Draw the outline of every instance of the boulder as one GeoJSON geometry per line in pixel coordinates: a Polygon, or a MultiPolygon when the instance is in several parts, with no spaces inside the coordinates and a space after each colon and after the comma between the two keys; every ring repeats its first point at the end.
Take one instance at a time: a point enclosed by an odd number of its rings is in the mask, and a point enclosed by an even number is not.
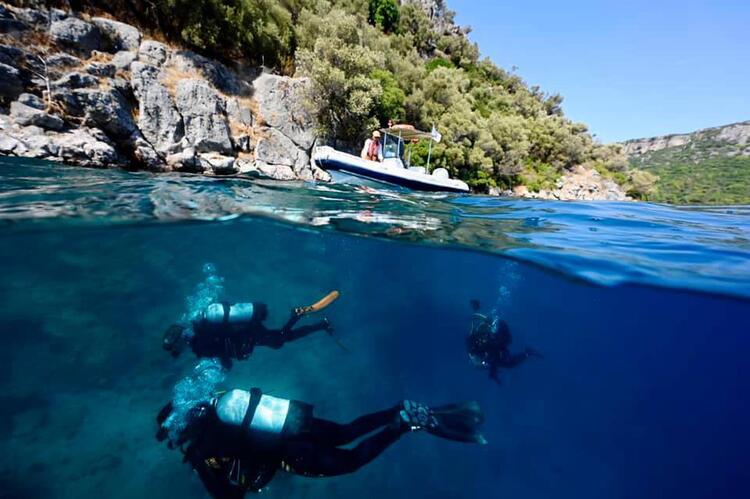
{"type": "Polygon", "coordinates": [[[70,72],[60,78],[52,83],[53,88],[58,89],[71,89],[88,88],[98,86],[99,82],[98,78],[88,74],[79,72],[70,72]]]}
{"type": "Polygon", "coordinates": [[[138,52],[138,61],[155,66],[160,66],[165,63],[168,57],[169,51],[168,47],[165,44],[151,40],[146,40],[141,43],[138,52]]]}
{"type": "Polygon", "coordinates": [[[11,46],[0,44],[0,63],[5,64],[11,66],[15,65],[18,58],[22,56],[24,52],[17,48],[11,46]]]}
{"type": "Polygon", "coordinates": [[[104,133],[98,130],[82,127],[69,132],[55,135],[52,140],[59,149],[58,157],[63,160],[77,165],[102,168],[124,166],[125,163],[104,133]]]}
{"type": "Polygon", "coordinates": [[[264,128],[255,148],[255,152],[256,160],[271,165],[283,165],[291,168],[298,164],[299,158],[299,151],[295,144],[285,135],[275,128],[264,128]]]}
{"type": "Polygon", "coordinates": [[[45,26],[49,23],[49,18],[46,12],[42,10],[38,10],[30,8],[14,8],[13,11],[15,18],[31,26],[45,26]]]}
{"type": "Polygon", "coordinates": [[[40,110],[45,110],[46,107],[44,101],[39,97],[33,94],[27,93],[22,93],[18,98],[18,102],[27,106],[40,110]]]}
{"type": "Polygon", "coordinates": [[[254,91],[253,95],[258,105],[258,110],[261,120],[268,126],[278,129],[298,146],[304,150],[309,151],[312,147],[315,140],[315,124],[313,116],[305,107],[304,102],[306,93],[310,83],[308,79],[292,78],[268,74],[263,74],[253,82],[254,91]]]}
{"type": "Polygon", "coordinates": [[[137,61],[131,65],[133,91],[139,103],[139,110],[138,125],[144,136],[154,147],[158,152],[166,154],[174,151],[184,135],[184,126],[183,121],[166,88],[158,80],[159,71],[156,67],[137,61]]]}
{"type": "Polygon", "coordinates": [[[77,18],[69,17],[65,19],[53,22],[50,27],[50,37],[55,41],[70,48],[84,52],[89,52],[100,49],[101,43],[101,36],[98,28],[94,25],[77,18]]]}
{"type": "Polygon", "coordinates": [[[22,83],[20,77],[20,73],[16,68],[0,62],[0,98],[4,98],[8,100],[12,100],[22,93],[23,89],[22,83]]]}
{"type": "Polygon", "coordinates": [[[3,132],[0,132],[0,154],[10,155],[13,154],[21,154],[26,149],[22,142],[15,138],[3,132]]]}
{"type": "Polygon", "coordinates": [[[283,165],[270,165],[262,161],[256,161],[254,166],[257,172],[263,176],[276,180],[289,181],[298,179],[291,167],[283,165]]]}
{"type": "Polygon", "coordinates": [[[167,165],[174,170],[196,173],[201,173],[203,170],[203,166],[200,160],[197,156],[194,148],[189,147],[180,152],[167,156],[166,161],[167,165]]]}
{"type": "Polygon", "coordinates": [[[115,74],[117,69],[114,64],[109,63],[91,62],[84,68],[86,72],[92,75],[99,77],[112,78],[115,74]]]}
{"type": "Polygon", "coordinates": [[[11,103],[10,110],[10,114],[16,124],[23,126],[28,126],[32,125],[51,130],[59,130],[63,128],[64,124],[63,120],[57,116],[49,114],[41,110],[28,106],[17,101],[11,103]]]}
{"type": "Polygon", "coordinates": [[[162,158],[138,131],[130,139],[133,149],[133,158],[145,169],[150,171],[159,172],[168,171],[169,169],[162,158]]]}
{"type": "Polygon", "coordinates": [[[79,67],[83,64],[82,60],[72,55],[61,52],[49,55],[45,60],[47,65],[49,69],[62,69],[74,67],[79,67]]]}
{"type": "Polygon", "coordinates": [[[103,90],[95,89],[79,89],[71,93],[78,107],[78,115],[83,117],[83,124],[89,127],[101,129],[115,140],[121,141],[132,136],[139,131],[133,119],[130,105],[121,93],[114,89],[103,90]]]}
{"type": "Polygon", "coordinates": [[[121,51],[116,53],[110,62],[114,66],[116,70],[129,70],[132,63],[136,60],[138,56],[136,52],[132,51],[121,51]]]}
{"type": "Polygon", "coordinates": [[[134,51],[139,48],[141,41],[141,35],[138,29],[128,24],[100,17],[93,17],[92,22],[99,30],[103,36],[109,42],[109,46],[113,51],[130,50],[134,51]]]}
{"type": "Polygon", "coordinates": [[[224,102],[217,92],[205,82],[200,80],[181,80],[178,85],[176,93],[176,101],[177,107],[184,120],[185,136],[196,149],[201,152],[207,152],[232,153],[232,145],[229,130],[225,117],[224,102]]]}
{"type": "Polygon", "coordinates": [[[226,94],[237,95],[249,94],[251,89],[249,84],[235,75],[235,73],[219,62],[207,58],[186,50],[176,52],[170,60],[177,70],[185,73],[195,72],[203,76],[214,86],[226,94]]]}
{"type": "Polygon", "coordinates": [[[211,154],[206,155],[201,155],[201,159],[207,163],[211,172],[217,175],[228,175],[236,173],[235,164],[235,159],[234,157],[211,154]]]}

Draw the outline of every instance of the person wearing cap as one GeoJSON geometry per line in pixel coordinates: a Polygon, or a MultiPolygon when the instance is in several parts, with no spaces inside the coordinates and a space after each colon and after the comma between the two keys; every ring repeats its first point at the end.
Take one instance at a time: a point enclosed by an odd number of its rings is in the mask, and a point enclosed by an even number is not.
{"type": "Polygon", "coordinates": [[[375,161],[383,161],[383,154],[381,140],[381,135],[380,131],[376,130],[372,132],[372,137],[367,139],[361,152],[361,158],[366,160],[375,161]]]}

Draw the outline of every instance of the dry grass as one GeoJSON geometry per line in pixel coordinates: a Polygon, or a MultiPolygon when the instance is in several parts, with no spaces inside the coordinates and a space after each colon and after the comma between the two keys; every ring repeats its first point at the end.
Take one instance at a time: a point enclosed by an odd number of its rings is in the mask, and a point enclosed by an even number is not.
{"type": "Polygon", "coordinates": [[[203,76],[198,71],[194,70],[183,71],[176,68],[172,65],[169,65],[162,70],[160,77],[161,83],[166,87],[168,92],[173,99],[175,98],[177,87],[180,81],[191,79],[204,80],[203,76]]]}
{"type": "Polygon", "coordinates": [[[94,50],[91,54],[88,60],[84,61],[87,63],[95,62],[102,63],[109,63],[113,59],[114,55],[108,53],[94,50]]]}

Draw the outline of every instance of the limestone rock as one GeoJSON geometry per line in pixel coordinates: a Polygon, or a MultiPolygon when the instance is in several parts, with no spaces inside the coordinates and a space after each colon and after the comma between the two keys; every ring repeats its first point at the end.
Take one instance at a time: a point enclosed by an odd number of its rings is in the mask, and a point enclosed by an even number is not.
{"type": "Polygon", "coordinates": [[[184,127],[183,120],[172,100],[167,89],[157,79],[159,71],[156,67],[137,61],[131,65],[133,91],[139,103],[139,111],[138,126],[147,140],[152,144],[157,151],[166,154],[174,151],[176,146],[184,136],[184,127]]]}
{"type": "Polygon", "coordinates": [[[194,148],[189,147],[180,152],[167,156],[166,162],[169,167],[175,170],[188,172],[199,173],[203,171],[203,167],[198,157],[194,148]]]}
{"type": "Polygon", "coordinates": [[[50,29],[50,35],[53,40],[63,45],[73,49],[88,52],[99,49],[101,45],[101,36],[98,28],[94,25],[77,18],[69,17],[63,20],[52,22],[50,29]]]}
{"type": "Polygon", "coordinates": [[[51,130],[59,130],[63,128],[64,124],[63,120],[57,116],[52,115],[40,110],[15,101],[11,103],[10,109],[10,113],[15,123],[21,126],[27,126],[32,125],[51,130]]]}
{"type": "Polygon", "coordinates": [[[6,45],[0,44],[0,63],[7,65],[12,66],[16,63],[17,59],[23,55],[23,51],[15,47],[10,46],[6,45]]]}
{"type": "Polygon", "coordinates": [[[99,80],[95,77],[88,74],[77,72],[70,72],[52,83],[52,86],[58,89],[71,89],[88,88],[98,86],[99,80]]]}
{"type": "Polygon", "coordinates": [[[177,107],[184,120],[185,136],[198,151],[209,152],[232,153],[232,146],[228,127],[225,117],[224,103],[220,96],[211,86],[200,80],[183,80],[177,85],[176,98],[177,107]]]}
{"type": "Polygon", "coordinates": [[[293,142],[285,135],[275,128],[267,128],[262,131],[262,135],[259,139],[255,149],[256,159],[261,162],[272,165],[283,165],[291,168],[296,165],[299,159],[299,151],[293,142]]]}
{"type": "Polygon", "coordinates": [[[26,147],[17,139],[3,132],[0,132],[0,153],[3,154],[10,155],[16,153],[16,151],[26,147]]]}
{"type": "Polygon", "coordinates": [[[169,167],[167,166],[162,158],[154,149],[143,137],[139,132],[137,132],[129,139],[133,146],[133,157],[141,166],[147,170],[156,172],[169,171],[169,167]]]}
{"type": "Polygon", "coordinates": [[[18,96],[18,102],[27,106],[40,110],[45,110],[45,104],[43,100],[39,97],[33,94],[24,93],[18,96]]]}
{"type": "Polygon", "coordinates": [[[304,106],[305,93],[309,83],[308,79],[291,78],[268,74],[264,74],[253,82],[255,100],[257,101],[261,120],[267,125],[279,130],[301,148],[307,151],[311,149],[315,140],[314,127],[314,118],[304,106]]]}
{"type": "Polygon", "coordinates": [[[168,47],[165,44],[151,40],[147,40],[142,42],[138,50],[138,61],[155,66],[159,66],[165,63],[168,57],[169,51],[168,47]]]}
{"type": "Polygon", "coordinates": [[[59,148],[58,157],[62,160],[79,165],[102,168],[121,166],[125,163],[117,152],[115,148],[102,132],[95,129],[79,128],[67,133],[56,135],[53,140],[59,148]]]}
{"type": "Polygon", "coordinates": [[[114,77],[117,69],[114,64],[107,63],[91,62],[84,68],[86,72],[94,76],[101,77],[110,78],[114,77]]]}
{"type": "Polygon", "coordinates": [[[108,40],[111,47],[114,51],[127,50],[137,50],[141,42],[141,35],[138,29],[128,24],[100,17],[94,17],[92,20],[93,24],[97,27],[104,37],[108,40]]]}
{"type": "Polygon", "coordinates": [[[201,159],[208,163],[211,172],[217,175],[227,175],[236,173],[235,164],[235,158],[233,157],[213,154],[207,154],[205,155],[201,155],[201,159]]]}
{"type": "Polygon", "coordinates": [[[22,83],[20,77],[20,73],[16,68],[0,62],[0,97],[10,100],[15,99],[23,90],[22,83]]]}
{"type": "Polygon", "coordinates": [[[208,80],[212,85],[226,94],[235,95],[242,95],[250,92],[250,86],[244,81],[238,78],[234,73],[221,63],[207,58],[186,50],[175,53],[170,60],[178,71],[198,73],[208,80]]]}
{"type": "Polygon", "coordinates": [[[255,165],[257,172],[266,177],[277,180],[287,181],[296,180],[297,176],[291,167],[283,165],[271,165],[264,162],[256,160],[255,165]]]}
{"type": "Polygon", "coordinates": [[[130,137],[138,131],[132,116],[130,105],[118,90],[80,89],[74,91],[72,95],[76,100],[85,126],[101,129],[111,137],[121,140],[130,137]]]}
{"type": "Polygon", "coordinates": [[[139,57],[135,51],[121,51],[116,53],[110,62],[115,68],[115,70],[129,70],[131,64],[139,57]]]}
{"type": "Polygon", "coordinates": [[[65,53],[61,52],[50,55],[46,58],[46,62],[49,69],[62,69],[75,67],[79,67],[83,64],[82,60],[76,57],[65,53]]]}

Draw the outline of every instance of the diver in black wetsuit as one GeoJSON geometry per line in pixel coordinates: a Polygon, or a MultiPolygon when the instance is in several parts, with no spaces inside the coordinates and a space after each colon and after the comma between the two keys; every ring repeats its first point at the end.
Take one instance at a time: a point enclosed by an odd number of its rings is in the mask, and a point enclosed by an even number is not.
{"type": "Polygon", "coordinates": [[[487,443],[478,431],[483,421],[483,414],[475,402],[431,408],[411,401],[405,401],[391,408],[360,417],[347,425],[313,417],[313,406],[302,402],[282,399],[263,394],[258,388],[247,391],[234,389],[196,405],[188,413],[186,422],[175,437],[170,429],[173,407],[171,402],[162,409],[157,419],[160,426],[156,438],[161,441],[169,439],[170,448],[179,447],[184,454],[184,461],[189,462],[198,474],[210,494],[218,498],[241,498],[247,492],[258,492],[269,483],[278,470],[309,477],[325,477],[352,473],[373,460],[403,435],[411,431],[425,430],[439,437],[470,443],[487,443]],[[340,448],[375,431],[352,448],[340,448]]]}
{"type": "Polygon", "coordinates": [[[327,331],[330,335],[334,330],[326,317],[316,324],[294,328],[297,322],[308,313],[319,311],[326,307],[338,297],[338,292],[334,291],[312,306],[293,309],[290,318],[281,329],[269,329],[262,323],[267,319],[268,313],[267,305],[260,303],[231,303],[225,302],[209,304],[189,326],[174,324],[168,328],[164,335],[163,347],[177,358],[188,344],[198,357],[219,357],[225,365],[229,365],[232,359],[243,360],[250,356],[256,346],[265,346],[277,349],[282,347],[284,343],[298,339],[317,331],[327,331]]]}
{"type": "Polygon", "coordinates": [[[472,317],[471,330],[466,339],[466,347],[470,358],[476,366],[488,370],[490,378],[500,384],[499,372],[500,368],[514,368],[532,357],[542,358],[541,354],[533,348],[527,348],[522,352],[514,354],[510,352],[509,347],[512,342],[512,338],[508,324],[503,320],[491,318],[479,313],[479,302],[473,299],[471,303],[474,313],[472,317]]]}

